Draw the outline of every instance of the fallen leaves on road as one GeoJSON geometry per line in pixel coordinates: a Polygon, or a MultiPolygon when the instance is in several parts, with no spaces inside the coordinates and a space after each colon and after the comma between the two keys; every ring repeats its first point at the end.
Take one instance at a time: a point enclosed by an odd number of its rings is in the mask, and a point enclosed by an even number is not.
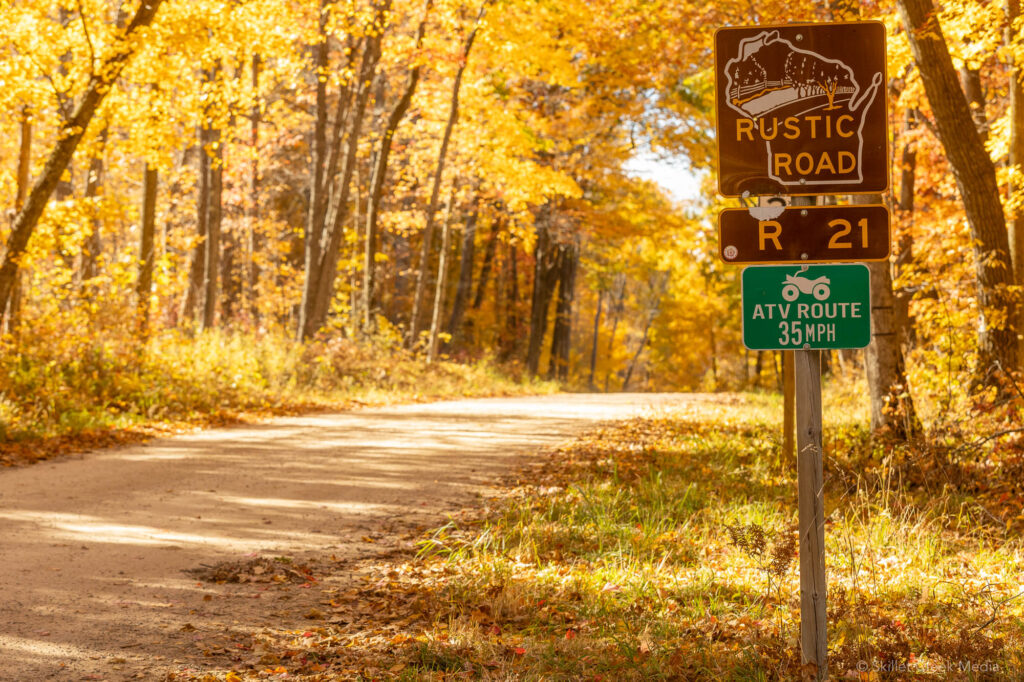
{"type": "Polygon", "coordinates": [[[292,582],[305,583],[316,580],[311,569],[304,565],[292,565],[290,560],[279,558],[272,559],[261,557],[242,562],[223,562],[213,565],[204,565],[185,571],[189,575],[206,582],[217,583],[249,583],[292,582]]]}

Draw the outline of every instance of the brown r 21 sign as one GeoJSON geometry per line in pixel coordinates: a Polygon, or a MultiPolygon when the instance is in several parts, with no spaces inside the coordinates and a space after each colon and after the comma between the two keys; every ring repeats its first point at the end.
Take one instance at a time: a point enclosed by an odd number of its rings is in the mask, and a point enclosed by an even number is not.
{"type": "Polygon", "coordinates": [[[720,194],[727,196],[881,193],[888,189],[885,26],[879,21],[829,24],[799,24],[719,29],[715,35],[715,82],[720,194]]]}
{"type": "Polygon", "coordinates": [[[883,205],[854,205],[850,206],[790,207],[774,215],[764,208],[744,209],[724,209],[719,215],[719,247],[722,260],[734,264],[828,263],[878,261],[888,259],[890,252],[890,227],[888,211],[883,205]]]}

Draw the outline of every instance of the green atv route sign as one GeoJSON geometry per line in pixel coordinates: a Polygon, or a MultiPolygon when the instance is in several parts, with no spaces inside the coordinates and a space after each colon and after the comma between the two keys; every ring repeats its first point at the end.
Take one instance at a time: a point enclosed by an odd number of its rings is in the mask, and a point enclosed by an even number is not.
{"type": "Polygon", "coordinates": [[[864,264],[831,264],[805,266],[791,265],[746,267],[742,274],[743,343],[752,350],[835,349],[854,349],[866,347],[871,340],[869,270],[864,264]]]}

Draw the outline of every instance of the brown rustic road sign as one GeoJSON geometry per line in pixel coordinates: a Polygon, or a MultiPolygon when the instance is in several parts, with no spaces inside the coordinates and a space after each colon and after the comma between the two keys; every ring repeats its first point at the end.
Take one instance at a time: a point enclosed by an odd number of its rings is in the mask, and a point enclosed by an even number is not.
{"type": "Polygon", "coordinates": [[[719,29],[715,35],[716,105],[720,192],[724,196],[786,194],[791,195],[872,193],[888,190],[885,28],[879,21],[829,24],[799,24],[719,29]]]}
{"type": "Polygon", "coordinates": [[[723,210],[719,217],[719,253],[724,262],[736,264],[832,263],[886,260],[890,253],[890,227],[888,210],[883,205],[854,205],[848,206],[789,207],[779,213],[753,209],[732,208],[723,210]]]}

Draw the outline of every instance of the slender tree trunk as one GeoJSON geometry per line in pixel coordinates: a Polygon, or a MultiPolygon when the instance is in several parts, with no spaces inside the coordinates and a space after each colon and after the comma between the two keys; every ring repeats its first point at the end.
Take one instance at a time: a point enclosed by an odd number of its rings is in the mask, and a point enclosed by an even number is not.
{"type": "Polygon", "coordinates": [[[0,310],[7,309],[17,277],[18,264],[55,188],[60,180],[96,111],[131,56],[131,36],[152,22],[163,0],[149,0],[141,4],[133,19],[91,76],[81,99],[72,113],[48,158],[41,174],[14,219],[0,266],[0,310]]]}
{"type": "MultiPolygon", "coordinates": [[[[316,78],[314,126],[311,155],[310,196],[305,234],[305,277],[300,310],[299,337],[301,341],[309,336],[306,318],[311,310],[319,278],[322,274],[318,268],[321,258],[321,246],[327,209],[327,186],[333,176],[327,171],[327,126],[329,111],[327,92],[329,53],[327,30],[331,0],[321,0],[318,28],[318,41],[313,47],[313,65],[316,78]]],[[[341,125],[340,115],[336,119],[336,127],[341,125]]]]}
{"type": "Polygon", "coordinates": [[[352,180],[357,162],[358,146],[374,73],[380,56],[380,35],[367,46],[372,52],[363,80],[357,93],[346,153],[336,194],[337,198],[332,207],[333,218],[324,234],[315,296],[313,300],[312,313],[307,317],[306,338],[312,337],[325,323],[333,295],[342,240],[348,215],[352,180]]]}
{"type": "MultiPolygon", "coordinates": [[[[913,223],[916,167],[916,148],[912,143],[904,141],[901,153],[900,181],[898,211],[903,230],[898,240],[898,252],[895,263],[895,271],[897,278],[913,264],[913,239],[910,229],[913,223]]],[[[910,317],[909,309],[912,293],[904,288],[894,290],[896,323],[901,332],[901,340],[908,348],[915,343],[914,324],[910,317]]],[[[915,109],[906,109],[903,132],[905,136],[917,126],[917,113],[915,109]]]]}
{"type": "MultiPolygon", "coordinates": [[[[365,239],[362,296],[363,329],[368,332],[372,330],[376,307],[374,289],[375,285],[376,253],[378,249],[378,222],[390,152],[397,127],[406,114],[410,106],[421,76],[421,63],[418,58],[410,69],[403,92],[389,114],[377,153],[371,177],[371,184],[365,224],[365,239]]],[[[423,10],[423,15],[416,32],[416,50],[421,49],[429,13],[432,7],[433,0],[426,0],[423,10]]]]}
{"type": "Polygon", "coordinates": [[[717,391],[719,379],[718,376],[719,370],[718,365],[717,344],[717,340],[715,332],[715,323],[708,323],[709,335],[709,346],[712,374],[712,390],[717,391]]]}
{"type": "MultiPolygon", "coordinates": [[[[612,296],[609,308],[609,313],[612,317],[612,327],[609,336],[606,353],[609,360],[611,360],[616,336],[622,313],[624,309],[624,304],[626,292],[626,281],[624,275],[620,274],[616,275],[611,296],[612,296]]],[[[611,366],[609,362],[609,368],[605,375],[604,386],[604,391],[606,394],[609,390],[610,377],[612,373],[611,366]]]]}
{"type": "Polygon", "coordinates": [[[656,312],[648,316],[646,321],[641,340],[630,362],[622,384],[621,391],[626,392],[629,384],[638,362],[641,354],[646,346],[650,328],[657,314],[656,312]]]}
{"type": "Polygon", "coordinates": [[[408,236],[402,232],[391,234],[390,239],[394,256],[394,279],[393,290],[387,312],[389,321],[399,322],[411,307],[410,302],[410,275],[412,269],[413,251],[408,236]]]}
{"type": "Polygon", "coordinates": [[[97,204],[102,191],[105,167],[104,156],[108,134],[108,129],[104,127],[99,136],[99,142],[100,148],[90,160],[85,191],[85,196],[89,205],[89,216],[90,232],[83,245],[78,272],[79,288],[82,293],[86,293],[87,283],[97,276],[97,261],[102,248],[101,224],[99,218],[99,208],[97,204]]]}
{"type": "MultiPolygon", "coordinates": [[[[872,339],[865,353],[865,363],[871,403],[872,431],[876,433],[884,431],[905,440],[920,431],[920,425],[909,390],[901,341],[902,336],[896,311],[890,263],[886,261],[869,263],[871,296],[872,339]]],[[[853,204],[880,204],[883,198],[878,195],[858,195],[853,198],[853,204]]]]}
{"type": "Polygon", "coordinates": [[[558,278],[558,295],[555,318],[552,333],[552,338],[548,378],[567,381],[569,377],[573,304],[575,293],[575,283],[578,261],[578,247],[575,241],[562,245],[558,278]]]}
{"type": "Polygon", "coordinates": [[[434,174],[433,183],[426,218],[421,249],[421,255],[410,322],[410,330],[409,347],[415,347],[418,342],[420,312],[423,307],[430,262],[434,230],[434,220],[438,205],[440,189],[446,162],[447,153],[453,131],[459,117],[459,101],[462,81],[472,47],[477,35],[490,0],[485,0],[482,4],[477,16],[475,25],[468,36],[464,45],[459,66],[455,75],[450,102],[449,115],[443,135],[434,174]]]}
{"type": "Polygon", "coordinates": [[[547,329],[548,313],[557,280],[560,264],[559,260],[560,250],[552,245],[549,230],[550,214],[553,209],[549,204],[541,208],[536,222],[537,238],[535,248],[535,259],[533,292],[531,306],[530,331],[527,353],[527,372],[535,377],[538,373],[543,342],[547,329]]]}
{"type": "Polygon", "coordinates": [[[476,227],[480,211],[474,210],[468,218],[463,228],[463,237],[460,252],[460,266],[458,280],[447,330],[453,341],[461,340],[461,329],[467,301],[472,283],[472,278],[475,254],[475,245],[476,227]]]}
{"type": "Polygon", "coordinates": [[[1010,322],[1016,318],[1016,304],[1008,289],[1013,282],[1010,272],[1010,252],[1005,221],[993,163],[985,150],[962,92],[931,0],[898,0],[906,32],[934,115],[937,130],[950,162],[964,205],[974,245],[981,326],[979,334],[979,362],[975,372],[975,385],[983,384],[996,365],[1007,371],[1018,367],[1017,339],[1010,322]]]}
{"type": "Polygon", "coordinates": [[[223,167],[224,163],[222,143],[222,132],[215,128],[211,133],[213,158],[208,161],[208,171],[210,175],[207,226],[207,238],[205,242],[204,281],[204,300],[202,329],[212,329],[216,323],[216,315],[219,302],[221,251],[222,208],[223,188],[223,167]]]}
{"type": "Polygon", "coordinates": [[[508,293],[506,297],[505,332],[503,336],[505,340],[505,345],[500,354],[501,361],[505,361],[512,357],[516,354],[519,343],[519,317],[518,313],[519,299],[518,270],[518,252],[514,241],[510,239],[507,244],[508,278],[507,276],[508,293]]]}
{"type": "MultiPolygon", "coordinates": [[[[715,332],[715,328],[717,320],[713,319],[708,319],[707,324],[709,335],[709,347],[712,375],[712,390],[718,390],[718,365],[717,340],[715,332]]],[[[710,276],[705,275],[705,293],[711,301],[710,276]]]]}
{"type": "Polygon", "coordinates": [[[632,358],[623,382],[621,391],[626,391],[639,359],[647,343],[651,326],[660,313],[661,302],[669,280],[667,273],[658,273],[652,278],[651,283],[652,304],[649,311],[640,343],[632,358]]]}
{"type": "Polygon", "coordinates": [[[193,248],[190,260],[189,279],[182,306],[181,315],[182,320],[194,321],[196,310],[203,307],[205,289],[204,285],[206,268],[210,197],[211,193],[211,160],[209,148],[211,139],[210,130],[204,123],[199,130],[198,176],[196,226],[198,240],[193,248]]]}
{"type": "MultiPolygon", "coordinates": [[[[21,118],[19,152],[17,171],[17,186],[15,202],[15,211],[21,211],[28,194],[29,188],[31,165],[32,128],[32,116],[28,107],[23,107],[21,118]]],[[[13,292],[6,307],[3,311],[3,334],[13,334],[16,330],[20,309],[21,289],[20,274],[16,274],[16,279],[13,292]]]]}
{"type": "Polygon", "coordinates": [[[136,285],[138,334],[140,339],[144,340],[149,337],[150,306],[155,258],[155,223],[158,180],[158,170],[146,162],[144,172],[138,276],[136,285]]]}
{"type": "MultiPolygon", "coordinates": [[[[69,162],[66,172],[62,173],[54,192],[54,199],[58,202],[66,201],[71,198],[74,192],[73,178],[74,174],[74,162],[73,157],[69,162]]],[[[74,56],[71,50],[67,49],[61,55],[58,61],[57,72],[59,78],[66,79],[69,74],[68,67],[74,56]]],[[[66,89],[58,102],[58,112],[62,121],[67,121],[71,118],[73,102],[68,98],[66,89]]],[[[73,18],[72,12],[64,6],[58,6],[57,11],[59,23],[63,31],[68,31],[73,18]]]]}
{"type": "Polygon", "coordinates": [[[590,361],[590,368],[588,381],[588,385],[591,391],[596,390],[594,379],[596,369],[600,324],[603,300],[605,291],[599,288],[594,319],[592,338],[592,345],[590,361]]]}
{"type": "Polygon", "coordinates": [[[359,51],[356,46],[362,45],[362,65],[353,81],[341,88],[338,96],[329,144],[327,133],[329,110],[327,87],[329,63],[329,49],[327,31],[329,16],[328,8],[334,0],[321,0],[317,43],[312,47],[314,68],[317,75],[314,127],[311,152],[310,195],[304,239],[304,277],[302,299],[298,309],[298,337],[303,340],[313,335],[320,327],[316,320],[317,296],[322,283],[325,244],[330,240],[326,229],[331,221],[329,213],[332,202],[337,205],[348,196],[348,180],[352,177],[349,169],[344,186],[345,197],[338,197],[335,179],[343,148],[352,146],[343,144],[343,135],[350,107],[357,92],[368,88],[365,78],[365,68],[372,55],[375,38],[372,34],[357,41],[350,36],[347,45],[347,69],[355,63],[359,51]]]}
{"type": "MultiPolygon", "coordinates": [[[[374,25],[378,27],[364,40],[364,50],[356,84],[350,123],[347,133],[346,151],[339,179],[334,187],[326,217],[326,230],[308,230],[307,239],[319,236],[318,247],[313,251],[307,248],[306,276],[299,321],[299,337],[304,340],[311,338],[325,323],[333,295],[338,263],[346,221],[349,215],[349,199],[363,121],[381,51],[382,33],[386,15],[392,3],[388,0],[376,5],[374,25]],[[318,254],[318,258],[311,262],[310,257],[318,254]]],[[[324,180],[331,181],[334,172],[328,172],[324,180]]],[[[339,107],[336,123],[345,112],[339,107]]],[[[330,170],[335,164],[332,159],[328,164],[330,170]]]]}
{"type": "Polygon", "coordinates": [[[496,216],[492,221],[490,234],[484,250],[484,256],[473,302],[471,308],[474,310],[478,310],[482,304],[484,297],[487,283],[489,279],[493,267],[493,263],[497,246],[498,238],[502,226],[500,218],[496,216]]]}
{"type": "Polygon", "coordinates": [[[326,149],[326,168],[322,173],[321,201],[323,201],[320,230],[321,249],[324,241],[323,232],[335,221],[336,214],[332,215],[331,208],[338,205],[339,185],[336,181],[339,166],[343,157],[347,158],[348,145],[344,144],[346,133],[356,121],[350,121],[349,114],[361,91],[371,87],[364,77],[367,66],[372,64],[368,78],[373,80],[376,63],[373,50],[376,37],[372,35],[358,40],[353,39],[350,35],[347,45],[347,57],[344,70],[352,69],[360,61],[359,74],[339,89],[331,130],[326,149]]]}
{"type": "Polygon", "coordinates": [[[250,143],[252,158],[250,189],[247,261],[247,271],[245,275],[245,296],[253,323],[258,327],[259,319],[258,288],[260,276],[258,227],[260,219],[260,161],[259,154],[261,114],[261,103],[259,97],[260,74],[262,63],[261,54],[253,54],[251,66],[251,84],[253,92],[253,105],[251,111],[250,143]]]}
{"type": "Polygon", "coordinates": [[[454,186],[448,203],[447,214],[443,223],[442,232],[442,241],[437,274],[427,354],[427,362],[431,363],[436,359],[438,346],[438,339],[443,311],[445,290],[447,282],[448,264],[450,253],[450,230],[456,192],[454,186]]]}
{"type": "MultiPolygon", "coordinates": [[[[1016,174],[1011,175],[1008,190],[1009,196],[1024,191],[1024,64],[1017,62],[1011,63],[1009,90],[1010,122],[1009,165],[1016,168],[1016,174]]],[[[1024,288],[1024,209],[1018,209],[1008,223],[1009,246],[1014,265],[1015,283],[1024,288]]],[[[1015,31],[1014,27],[1020,20],[1020,0],[1008,0],[1008,12],[1007,44],[1011,43],[1015,37],[1019,40],[1020,31],[1015,31]]],[[[1019,357],[1024,357],[1024,304],[1018,303],[1018,310],[1016,330],[1020,343],[1018,351],[1019,357]]]]}

